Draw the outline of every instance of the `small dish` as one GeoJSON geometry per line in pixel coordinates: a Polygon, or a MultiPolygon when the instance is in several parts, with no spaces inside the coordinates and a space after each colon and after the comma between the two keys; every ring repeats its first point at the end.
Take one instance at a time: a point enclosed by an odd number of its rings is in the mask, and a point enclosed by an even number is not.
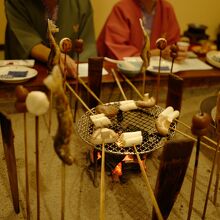
{"type": "Polygon", "coordinates": [[[139,62],[133,61],[120,61],[117,65],[119,71],[123,73],[128,77],[130,77],[130,78],[135,76],[139,74],[141,70],[141,65],[143,65],[139,62]]]}
{"type": "Polygon", "coordinates": [[[206,56],[206,60],[212,65],[218,68],[220,68],[220,51],[211,51],[207,53],[206,56]]]}
{"type": "Polygon", "coordinates": [[[1,67],[0,68],[0,81],[7,83],[19,83],[24,82],[34,77],[38,74],[37,70],[27,67],[23,66],[7,65],[9,66],[1,67]]]}

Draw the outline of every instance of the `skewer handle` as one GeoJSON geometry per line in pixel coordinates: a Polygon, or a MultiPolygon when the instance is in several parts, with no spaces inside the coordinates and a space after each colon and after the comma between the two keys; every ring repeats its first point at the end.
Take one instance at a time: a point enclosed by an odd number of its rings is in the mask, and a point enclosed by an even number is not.
{"type": "Polygon", "coordinates": [[[135,152],[137,157],[140,168],[145,181],[147,185],[148,191],[152,202],[155,209],[155,211],[159,220],[163,220],[163,216],[162,215],[159,207],[154,194],[149,182],[145,169],[140,158],[139,154],[135,145],[134,146],[135,152]]]}
{"type": "Polygon", "coordinates": [[[30,208],[29,191],[29,179],[28,172],[29,174],[28,169],[29,171],[28,166],[28,154],[27,137],[27,128],[26,113],[24,113],[24,137],[25,153],[25,179],[26,195],[26,199],[27,219],[30,220],[30,208]]]}
{"type": "MultiPolygon", "coordinates": [[[[220,162],[219,160],[220,156],[219,149],[220,147],[218,146],[216,150],[217,151],[216,160],[217,165],[216,174],[216,179],[214,193],[214,203],[216,206],[217,200],[218,188],[219,184],[220,170],[220,162]]],[[[220,141],[220,92],[219,92],[217,97],[216,112],[215,123],[216,121],[216,130],[218,138],[218,144],[220,141]]]]}
{"type": "Polygon", "coordinates": [[[79,76],[78,79],[79,81],[87,90],[98,102],[98,103],[103,104],[103,103],[97,96],[86,84],[79,76]]]}
{"type": "Polygon", "coordinates": [[[200,140],[202,136],[206,134],[208,130],[208,126],[210,125],[211,120],[210,116],[206,113],[198,113],[194,115],[192,119],[192,125],[191,130],[193,134],[197,136],[196,154],[194,168],[192,184],[190,198],[188,214],[187,220],[190,220],[193,206],[193,202],[195,189],[196,183],[197,171],[199,158],[200,144],[200,140]]]}
{"type": "Polygon", "coordinates": [[[37,199],[37,220],[40,220],[40,185],[39,174],[40,170],[39,163],[39,116],[36,116],[35,119],[35,136],[36,140],[35,144],[36,150],[36,183],[37,199]]]}
{"type": "Polygon", "coordinates": [[[101,177],[100,194],[100,220],[104,220],[105,218],[105,150],[104,145],[105,145],[103,141],[102,146],[102,153],[101,170],[101,177]]]}
{"type": "Polygon", "coordinates": [[[74,95],[81,103],[91,114],[93,114],[91,110],[89,108],[85,103],[78,95],[72,88],[68,82],[66,82],[66,85],[69,89],[74,95]]]}
{"type": "Polygon", "coordinates": [[[126,99],[127,101],[127,98],[121,86],[121,84],[116,73],[114,69],[112,69],[112,73],[119,88],[122,95],[125,101],[126,99]]]}

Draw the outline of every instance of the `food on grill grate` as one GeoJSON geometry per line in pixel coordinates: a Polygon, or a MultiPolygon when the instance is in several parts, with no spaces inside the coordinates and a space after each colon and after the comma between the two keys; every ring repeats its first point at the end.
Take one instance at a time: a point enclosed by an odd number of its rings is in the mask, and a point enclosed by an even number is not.
{"type": "Polygon", "coordinates": [[[125,132],[120,135],[119,139],[120,143],[121,141],[122,147],[128,147],[136,145],[140,145],[142,143],[143,139],[143,137],[141,131],[137,131],[133,132],[125,132]]]}
{"type": "Polygon", "coordinates": [[[155,124],[156,126],[156,128],[161,135],[166,136],[169,132],[169,130],[170,126],[174,119],[176,119],[179,115],[179,111],[176,110],[174,111],[173,107],[170,106],[168,107],[162,112],[161,112],[156,120],[155,124]]]}
{"type": "Polygon", "coordinates": [[[118,134],[114,131],[112,129],[104,128],[98,128],[98,129],[94,131],[91,137],[91,142],[96,145],[102,144],[105,143],[111,143],[116,142],[118,138],[118,134]]]}
{"type": "Polygon", "coordinates": [[[155,106],[156,102],[155,98],[153,97],[150,98],[149,95],[149,93],[145,93],[143,99],[144,100],[140,100],[136,101],[136,104],[138,107],[147,108],[155,106]]]}
{"type": "Polygon", "coordinates": [[[91,115],[90,118],[93,123],[94,124],[96,128],[103,127],[110,125],[111,123],[110,119],[107,117],[102,113],[101,114],[91,115]]]}
{"type": "MultiPolygon", "coordinates": [[[[171,129],[169,129],[167,136],[160,135],[155,126],[155,121],[160,113],[164,110],[162,107],[156,105],[151,108],[139,108],[129,111],[122,112],[120,109],[118,112],[118,114],[111,118],[111,124],[107,127],[112,130],[119,135],[125,132],[130,132],[141,131],[143,138],[142,144],[136,146],[139,154],[145,154],[153,151],[163,146],[166,142],[174,136],[175,132],[176,123],[172,122],[170,125],[171,129]]],[[[102,147],[102,144],[95,144],[91,142],[91,137],[96,129],[90,118],[90,117],[96,113],[96,109],[92,108],[83,115],[80,119],[77,124],[77,130],[80,137],[87,143],[95,147],[96,149],[101,151],[102,147]]],[[[119,155],[133,155],[135,154],[133,146],[127,147],[122,147],[122,143],[117,140],[117,141],[113,143],[109,143],[105,144],[105,150],[107,153],[111,153],[119,155]]],[[[107,105],[111,105],[119,109],[120,104],[119,102],[105,104],[107,105]]]]}
{"type": "Polygon", "coordinates": [[[120,104],[119,109],[123,111],[128,111],[132,110],[137,109],[137,106],[134,100],[124,100],[126,101],[121,101],[120,104]]]}
{"type": "Polygon", "coordinates": [[[104,115],[108,117],[112,117],[116,115],[117,115],[118,111],[118,108],[114,106],[110,105],[99,105],[95,107],[96,113],[100,114],[102,113],[106,114],[104,115]]]}

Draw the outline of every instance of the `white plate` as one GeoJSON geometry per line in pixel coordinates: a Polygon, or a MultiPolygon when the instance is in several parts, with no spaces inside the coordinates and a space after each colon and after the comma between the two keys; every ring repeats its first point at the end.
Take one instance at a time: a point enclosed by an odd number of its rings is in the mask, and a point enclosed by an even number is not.
{"type": "MultiPolygon", "coordinates": [[[[159,64],[159,56],[153,56],[155,57],[151,57],[150,62],[150,66],[148,67],[148,71],[150,71],[150,72],[158,74],[159,64]]],[[[161,58],[160,73],[166,75],[166,74],[170,74],[171,68],[171,64],[173,64],[169,61],[162,59],[161,58]]],[[[180,71],[178,66],[175,62],[173,65],[173,69],[172,72],[175,73],[179,71],[180,71]]]]}
{"type": "Polygon", "coordinates": [[[33,67],[35,63],[35,60],[33,59],[29,59],[25,60],[0,60],[0,66],[13,65],[18,66],[22,66],[33,67]]]}
{"type": "Polygon", "coordinates": [[[206,58],[209,63],[218,68],[220,68],[220,51],[210,51],[206,54],[206,58]]]}
{"type": "Polygon", "coordinates": [[[0,67],[0,81],[7,83],[19,83],[24,82],[36,76],[38,73],[35,69],[27,67],[21,66],[9,65],[11,66],[0,67]],[[13,72],[18,72],[16,73],[23,72],[27,72],[26,76],[19,76],[17,77],[13,76],[9,77],[8,75],[10,71],[13,72]]]}

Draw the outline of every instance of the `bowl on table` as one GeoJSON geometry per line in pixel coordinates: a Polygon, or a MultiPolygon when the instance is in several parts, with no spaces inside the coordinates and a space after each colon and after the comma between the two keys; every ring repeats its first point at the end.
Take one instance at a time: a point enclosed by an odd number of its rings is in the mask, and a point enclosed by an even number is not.
{"type": "Polygon", "coordinates": [[[126,76],[130,78],[134,77],[140,73],[141,71],[141,69],[142,63],[135,61],[128,61],[124,60],[126,61],[122,61],[117,64],[117,66],[118,70],[126,76]]]}

